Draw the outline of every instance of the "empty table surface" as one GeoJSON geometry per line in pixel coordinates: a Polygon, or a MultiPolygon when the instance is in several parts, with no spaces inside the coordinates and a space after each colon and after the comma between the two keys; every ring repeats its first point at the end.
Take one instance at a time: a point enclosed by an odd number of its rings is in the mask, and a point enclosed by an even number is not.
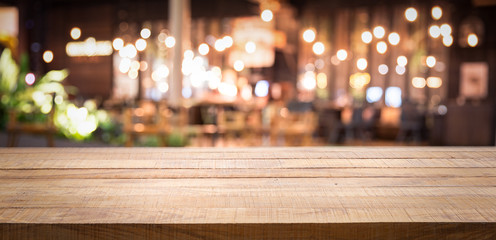
{"type": "Polygon", "coordinates": [[[306,238],[375,239],[379,238],[416,239],[465,239],[473,237],[480,239],[496,239],[496,148],[485,147],[306,147],[302,148],[35,148],[0,148],[0,232],[9,239],[30,237],[45,238],[55,237],[96,239],[104,236],[112,238],[153,238],[174,237],[180,239],[259,238],[306,238]]]}

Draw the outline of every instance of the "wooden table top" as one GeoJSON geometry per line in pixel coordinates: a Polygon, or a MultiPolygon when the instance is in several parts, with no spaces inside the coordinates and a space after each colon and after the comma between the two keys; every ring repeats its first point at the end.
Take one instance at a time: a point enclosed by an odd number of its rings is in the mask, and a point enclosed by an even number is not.
{"type": "Polygon", "coordinates": [[[496,223],[496,148],[402,147],[309,147],[303,148],[86,148],[0,148],[0,223],[72,224],[117,223],[163,224],[286,223],[358,223],[477,222],[496,223]]]}

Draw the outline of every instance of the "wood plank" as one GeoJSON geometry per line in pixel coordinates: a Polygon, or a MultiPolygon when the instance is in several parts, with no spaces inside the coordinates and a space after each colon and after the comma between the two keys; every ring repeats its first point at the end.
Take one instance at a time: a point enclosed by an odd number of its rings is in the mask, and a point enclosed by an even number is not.
{"type": "Polygon", "coordinates": [[[489,160],[479,159],[376,159],[286,159],[264,160],[243,159],[237,160],[230,159],[228,160],[181,160],[173,159],[151,160],[146,159],[142,160],[105,159],[96,161],[92,160],[80,159],[75,160],[71,159],[52,160],[36,159],[37,158],[23,159],[18,157],[8,160],[0,160],[0,169],[36,169],[79,168],[83,169],[94,168],[144,169],[142,168],[155,169],[161,169],[182,168],[186,169],[213,168],[269,169],[296,168],[310,168],[314,169],[325,168],[412,168],[420,167],[425,168],[453,168],[457,167],[464,168],[496,168],[496,161],[493,159],[489,160]]]}
{"type": "Polygon", "coordinates": [[[380,177],[429,178],[456,177],[460,178],[467,177],[496,177],[496,168],[385,168],[308,168],[276,168],[260,171],[262,168],[231,168],[227,169],[217,168],[178,168],[128,169],[108,168],[110,169],[94,168],[68,168],[46,169],[33,168],[27,169],[0,169],[0,179],[153,179],[176,178],[328,178],[332,177],[345,178],[375,178],[380,177]]]}

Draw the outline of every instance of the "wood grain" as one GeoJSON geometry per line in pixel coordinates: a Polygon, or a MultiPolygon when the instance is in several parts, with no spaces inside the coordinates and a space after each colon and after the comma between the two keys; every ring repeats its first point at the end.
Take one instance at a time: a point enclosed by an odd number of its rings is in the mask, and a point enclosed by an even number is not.
{"type": "Polygon", "coordinates": [[[303,239],[496,239],[496,148],[404,147],[308,147],[303,148],[250,148],[226,149],[204,148],[56,148],[0,149],[0,239],[143,239],[303,239]]]}

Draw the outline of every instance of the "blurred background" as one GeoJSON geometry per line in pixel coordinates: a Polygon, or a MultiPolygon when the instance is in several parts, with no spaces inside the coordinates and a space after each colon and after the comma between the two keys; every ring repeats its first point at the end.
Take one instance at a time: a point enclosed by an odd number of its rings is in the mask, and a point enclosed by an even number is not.
{"type": "Polygon", "coordinates": [[[416,1],[368,0],[150,0],[0,0],[0,146],[9,146],[315,146],[338,145],[429,145],[480,146],[495,145],[496,75],[496,0],[420,0],[416,1]]]}

